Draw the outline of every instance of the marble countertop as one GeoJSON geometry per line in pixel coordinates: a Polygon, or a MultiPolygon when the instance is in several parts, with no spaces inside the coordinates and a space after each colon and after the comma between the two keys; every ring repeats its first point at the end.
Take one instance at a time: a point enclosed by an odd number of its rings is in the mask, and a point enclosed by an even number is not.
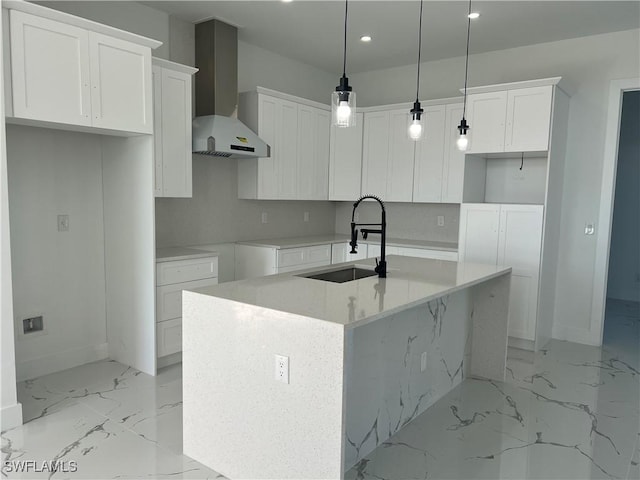
{"type": "Polygon", "coordinates": [[[218,252],[197,249],[193,248],[177,247],[156,248],[156,262],[158,263],[172,261],[201,258],[205,257],[218,256],[218,252]]]}
{"type": "MultiPolygon", "coordinates": [[[[351,241],[349,235],[335,234],[329,234],[327,235],[320,235],[270,239],[235,242],[242,245],[266,247],[278,249],[304,247],[329,243],[339,243],[351,241]]],[[[386,242],[387,246],[410,247],[457,252],[458,248],[457,243],[404,239],[388,237],[386,242]]],[[[379,236],[374,235],[366,240],[358,239],[358,243],[379,244],[380,240],[379,236]]]]}
{"type": "Polygon", "coordinates": [[[307,278],[299,275],[338,270],[354,264],[372,270],[376,261],[370,259],[305,270],[226,283],[194,290],[198,293],[264,308],[313,318],[342,325],[346,328],[353,328],[387,316],[511,272],[510,267],[417,258],[389,255],[388,260],[388,276],[384,280],[374,276],[340,284],[307,278]]]}

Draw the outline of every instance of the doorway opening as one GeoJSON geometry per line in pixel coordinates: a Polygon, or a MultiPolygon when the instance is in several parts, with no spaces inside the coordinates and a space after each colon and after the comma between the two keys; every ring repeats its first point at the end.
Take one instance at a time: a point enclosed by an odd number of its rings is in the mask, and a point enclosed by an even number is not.
{"type": "Polygon", "coordinates": [[[640,135],[640,90],[624,92],[622,96],[622,108],[619,127],[617,163],[609,254],[603,339],[603,344],[615,346],[637,358],[640,350],[640,135]]]}

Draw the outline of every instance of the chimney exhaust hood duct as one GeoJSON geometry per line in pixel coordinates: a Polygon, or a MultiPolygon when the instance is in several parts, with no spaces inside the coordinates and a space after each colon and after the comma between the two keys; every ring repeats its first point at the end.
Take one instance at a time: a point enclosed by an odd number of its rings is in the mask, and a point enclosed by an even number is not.
{"type": "Polygon", "coordinates": [[[270,147],[249,128],[237,119],[237,104],[238,100],[237,81],[237,28],[216,20],[211,20],[195,25],[196,65],[199,69],[195,77],[196,117],[193,121],[192,144],[194,153],[229,158],[253,158],[270,156],[270,147]]]}

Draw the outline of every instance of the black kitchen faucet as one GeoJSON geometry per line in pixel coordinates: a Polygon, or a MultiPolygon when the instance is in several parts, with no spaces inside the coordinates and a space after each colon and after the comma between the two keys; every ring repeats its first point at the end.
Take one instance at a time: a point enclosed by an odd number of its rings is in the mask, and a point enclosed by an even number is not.
{"type": "Polygon", "coordinates": [[[367,239],[368,234],[372,233],[381,235],[381,257],[379,263],[376,257],[376,264],[375,271],[380,278],[385,278],[387,273],[386,264],[385,246],[386,242],[386,212],[384,204],[379,197],[372,195],[364,195],[357,200],[353,205],[351,225],[351,239],[350,243],[351,249],[350,254],[356,254],[358,230],[355,228],[358,226],[379,226],[379,229],[361,228],[363,239],[367,239]],[[372,199],[378,202],[381,208],[381,223],[355,223],[355,212],[360,203],[366,199],[372,199]]]}

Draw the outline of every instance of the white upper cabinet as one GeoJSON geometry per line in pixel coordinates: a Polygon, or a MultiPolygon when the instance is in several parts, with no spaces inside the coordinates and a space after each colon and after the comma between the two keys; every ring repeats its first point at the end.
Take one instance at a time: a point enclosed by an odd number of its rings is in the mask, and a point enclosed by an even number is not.
{"type": "Polygon", "coordinates": [[[551,120],[551,110],[553,98],[553,85],[539,86],[470,94],[468,98],[468,113],[470,145],[467,154],[511,152],[548,151],[551,120]]]}
{"type": "Polygon", "coordinates": [[[533,87],[508,91],[508,97],[506,117],[505,151],[511,152],[520,151],[544,151],[548,149],[549,143],[553,86],[533,87]]]}
{"type": "Polygon", "coordinates": [[[463,199],[463,189],[465,166],[465,154],[458,149],[456,143],[458,133],[457,126],[462,118],[463,108],[463,103],[457,104],[448,104],[446,108],[444,160],[442,186],[442,203],[461,203],[463,199]]]}
{"type": "Polygon", "coordinates": [[[13,4],[9,11],[10,55],[4,61],[10,62],[11,86],[6,99],[13,117],[35,125],[41,122],[52,126],[58,124],[140,134],[151,134],[153,125],[151,61],[151,47],[160,46],[158,42],[26,2],[13,4]]]}
{"type": "Polygon", "coordinates": [[[385,201],[389,201],[387,196],[388,154],[390,141],[389,128],[389,112],[367,112],[364,116],[363,155],[362,182],[362,194],[370,194],[379,196],[385,201]]]}
{"type": "Polygon", "coordinates": [[[242,159],[238,161],[238,198],[255,199],[328,200],[330,128],[330,114],[328,108],[322,108],[288,95],[260,88],[256,92],[246,92],[240,95],[240,119],[256,132],[271,148],[271,156],[267,158],[251,159],[242,159]]]}
{"type": "Polygon", "coordinates": [[[422,139],[416,143],[415,164],[413,195],[413,202],[427,202],[436,203],[442,201],[443,187],[443,171],[445,162],[446,114],[446,105],[424,107],[424,133],[422,139]]]}
{"type": "Polygon", "coordinates": [[[301,104],[298,108],[298,166],[297,170],[298,176],[298,198],[308,200],[328,200],[328,192],[329,159],[330,137],[330,112],[301,104]]]}
{"type": "Polygon", "coordinates": [[[415,153],[415,142],[408,137],[408,121],[409,115],[407,110],[403,109],[401,110],[394,110],[389,112],[390,136],[388,159],[387,187],[386,200],[392,202],[411,202],[413,193],[413,180],[415,153]]]}
{"type": "Polygon", "coordinates": [[[278,180],[278,198],[283,199],[297,199],[298,161],[297,153],[298,131],[298,107],[295,103],[283,100],[279,100],[279,105],[276,126],[277,130],[276,149],[276,164],[278,180]]]}
{"type": "Polygon", "coordinates": [[[389,202],[410,202],[412,198],[413,186],[413,173],[415,149],[415,142],[409,139],[407,134],[408,122],[408,113],[405,109],[377,112],[367,112],[364,116],[363,159],[362,193],[376,195],[389,202]]]}
{"type": "Polygon", "coordinates": [[[470,143],[467,153],[476,153],[499,152],[504,151],[506,111],[507,103],[507,91],[495,91],[497,92],[482,93],[469,95],[467,101],[469,132],[470,143]]]}
{"type": "Polygon", "coordinates": [[[151,53],[149,48],[97,33],[89,32],[90,61],[91,69],[91,88],[93,126],[101,128],[141,133],[152,133],[153,124],[151,62],[151,53]]]}
{"type": "Polygon", "coordinates": [[[361,193],[362,171],[363,121],[364,117],[362,113],[357,113],[356,126],[348,128],[341,128],[331,125],[330,148],[329,184],[329,200],[348,201],[354,201],[360,197],[361,193]]]}
{"type": "Polygon", "coordinates": [[[11,54],[11,66],[13,93],[13,115],[21,118],[88,126],[92,125],[89,50],[89,32],[81,28],[18,11],[10,10],[11,54]]]}
{"type": "Polygon", "coordinates": [[[158,59],[153,59],[154,126],[155,191],[156,197],[192,197],[192,102],[191,79],[197,69],[158,59]]]}

